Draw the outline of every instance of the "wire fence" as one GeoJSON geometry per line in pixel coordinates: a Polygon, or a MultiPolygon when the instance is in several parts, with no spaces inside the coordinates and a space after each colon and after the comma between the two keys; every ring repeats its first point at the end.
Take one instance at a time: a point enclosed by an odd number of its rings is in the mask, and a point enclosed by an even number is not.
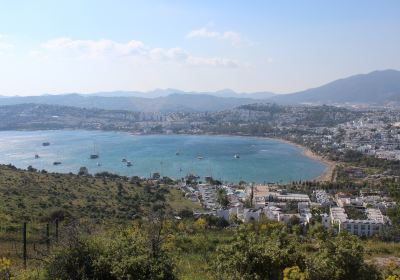
{"type": "Polygon", "coordinates": [[[57,243],[60,238],[60,233],[64,229],[59,224],[58,219],[50,223],[31,223],[23,222],[19,224],[16,223],[0,226],[0,258],[3,257],[12,260],[13,266],[26,268],[29,265],[42,260],[49,255],[53,246],[57,243]]]}

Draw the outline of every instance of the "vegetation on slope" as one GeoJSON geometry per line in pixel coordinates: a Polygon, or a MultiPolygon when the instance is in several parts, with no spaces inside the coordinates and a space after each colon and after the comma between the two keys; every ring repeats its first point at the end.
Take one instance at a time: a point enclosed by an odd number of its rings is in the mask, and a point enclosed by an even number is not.
{"type": "Polygon", "coordinates": [[[61,220],[66,219],[90,219],[96,222],[105,221],[121,222],[139,218],[159,204],[164,204],[169,211],[199,207],[189,201],[181,199],[176,189],[171,194],[169,188],[155,182],[115,175],[105,172],[94,176],[86,174],[81,175],[40,172],[30,168],[26,170],[19,170],[12,166],[0,165],[0,212],[3,229],[6,222],[10,226],[20,226],[22,222],[43,222],[52,221],[57,218],[61,220]],[[171,205],[167,202],[170,197],[171,205]]]}
{"type": "MultiPolygon", "coordinates": [[[[92,177],[81,170],[80,175],[47,173],[34,170],[18,170],[11,166],[0,166],[0,189],[2,228],[0,232],[0,279],[56,279],[260,279],[385,279],[390,276],[400,275],[400,265],[397,258],[400,247],[395,243],[385,243],[378,240],[363,241],[354,236],[344,233],[337,236],[325,229],[317,220],[313,220],[308,231],[304,233],[296,223],[286,225],[262,219],[259,223],[239,224],[229,227],[223,219],[209,216],[194,218],[188,209],[196,209],[195,205],[184,199],[178,190],[155,182],[103,173],[92,177]],[[23,269],[21,258],[21,225],[22,221],[28,221],[28,226],[40,225],[36,233],[28,232],[28,255],[27,270],[23,269]],[[60,224],[59,235],[55,236],[53,223],[50,230],[51,243],[47,244],[44,225],[53,219],[63,220],[60,224]],[[179,211],[182,219],[174,218],[179,211]],[[14,231],[15,235],[6,234],[14,231]]],[[[316,186],[309,183],[293,184],[292,188],[302,188],[309,191],[316,186]]],[[[393,188],[393,196],[398,198],[398,188],[393,188]]],[[[340,188],[340,184],[332,182],[330,187],[340,188]]]]}
{"type": "MultiPolygon", "coordinates": [[[[156,214],[141,221],[137,221],[128,226],[94,233],[88,232],[81,227],[71,226],[68,235],[55,246],[51,252],[45,255],[41,261],[30,267],[25,272],[21,270],[17,271],[8,269],[17,279],[131,279],[319,279],[384,279],[390,275],[400,275],[399,265],[390,264],[378,269],[373,261],[368,261],[369,253],[368,245],[366,250],[363,242],[355,236],[345,233],[335,236],[316,222],[305,236],[292,226],[286,227],[281,223],[266,221],[241,225],[236,228],[224,228],[209,222],[206,218],[190,219],[179,221],[168,219],[160,212],[156,214]]],[[[394,254],[398,247],[392,247],[390,253],[394,254]]],[[[378,241],[373,249],[377,250],[378,241]]]]}

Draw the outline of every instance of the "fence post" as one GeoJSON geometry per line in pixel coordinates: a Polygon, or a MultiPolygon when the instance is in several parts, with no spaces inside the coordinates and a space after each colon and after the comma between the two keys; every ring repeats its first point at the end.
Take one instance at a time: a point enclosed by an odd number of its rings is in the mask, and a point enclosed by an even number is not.
{"type": "Polygon", "coordinates": [[[50,236],[49,223],[47,223],[46,226],[46,241],[47,251],[49,251],[50,247],[50,236]]]}
{"type": "Polygon", "coordinates": [[[56,232],[55,230],[56,240],[57,244],[58,243],[59,237],[59,224],[58,217],[55,221],[56,230],[55,228],[56,232]]]}
{"type": "Polygon", "coordinates": [[[25,221],[23,224],[23,255],[24,267],[26,270],[27,264],[27,224],[25,221]]]}

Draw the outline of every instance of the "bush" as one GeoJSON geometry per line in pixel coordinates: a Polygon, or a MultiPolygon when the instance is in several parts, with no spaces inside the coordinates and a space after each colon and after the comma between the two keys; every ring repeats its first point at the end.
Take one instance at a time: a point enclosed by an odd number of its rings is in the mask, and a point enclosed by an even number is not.
{"type": "Polygon", "coordinates": [[[47,268],[49,279],[71,280],[86,279],[108,280],[131,279],[143,280],[147,279],[164,280],[175,279],[174,271],[172,262],[165,253],[161,251],[155,252],[152,251],[151,243],[144,231],[138,228],[135,228],[124,231],[109,239],[107,238],[80,238],[71,246],[59,251],[51,260],[47,268]]]}

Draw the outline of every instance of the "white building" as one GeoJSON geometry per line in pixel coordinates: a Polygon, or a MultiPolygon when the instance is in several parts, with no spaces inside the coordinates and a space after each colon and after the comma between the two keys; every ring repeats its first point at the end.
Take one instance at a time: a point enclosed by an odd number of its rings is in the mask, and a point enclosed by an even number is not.
{"type": "Polygon", "coordinates": [[[331,224],[338,226],[338,232],[345,230],[353,234],[360,236],[372,236],[378,234],[383,228],[385,224],[385,220],[379,209],[367,209],[366,212],[368,219],[358,220],[349,219],[343,208],[339,207],[332,207],[330,210],[330,216],[331,224]]]}
{"type": "Polygon", "coordinates": [[[231,218],[234,214],[235,215],[239,217],[240,217],[242,213],[240,212],[242,212],[240,208],[238,208],[234,207],[236,208],[222,209],[217,209],[216,212],[216,216],[224,218],[227,222],[231,222],[231,218]]]}

